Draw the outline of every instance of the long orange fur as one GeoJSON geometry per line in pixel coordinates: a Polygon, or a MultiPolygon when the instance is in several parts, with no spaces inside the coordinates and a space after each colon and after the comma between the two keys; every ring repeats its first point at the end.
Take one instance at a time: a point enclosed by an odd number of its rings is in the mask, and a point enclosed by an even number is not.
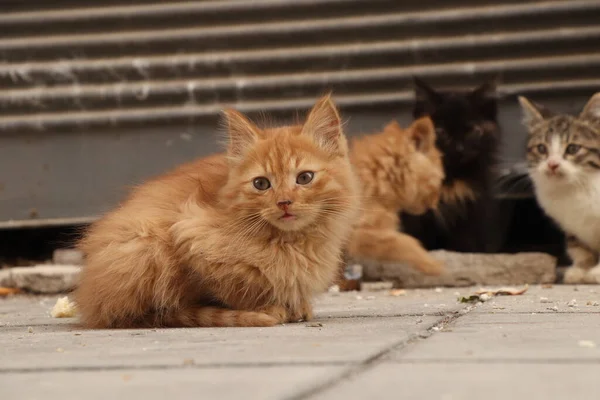
{"type": "Polygon", "coordinates": [[[262,130],[236,111],[225,111],[229,137],[228,154],[218,154],[184,165],[137,188],[121,206],[94,223],[79,245],[87,258],[75,296],[83,325],[92,328],[115,328],[153,326],[268,326],[312,317],[311,301],[314,294],[325,290],[335,279],[342,251],[359,208],[358,183],[349,162],[347,142],[341,128],[340,117],[330,97],[325,95],[313,108],[304,124],[262,130]],[[253,186],[253,179],[260,176],[267,177],[273,186],[262,192],[253,186]],[[288,210],[296,219],[284,220],[276,202],[292,200],[288,210]],[[308,185],[298,185],[295,178],[304,171],[314,171],[314,178],[308,185]]]}
{"type": "Polygon", "coordinates": [[[428,275],[438,275],[444,269],[439,262],[431,257],[418,240],[398,231],[400,223],[397,212],[403,211],[414,214],[421,214],[429,209],[437,207],[441,191],[441,186],[444,176],[440,153],[435,145],[435,128],[428,116],[415,121],[408,129],[403,129],[394,121],[387,125],[382,132],[356,139],[352,142],[351,161],[360,180],[363,194],[363,209],[348,246],[348,255],[355,259],[374,259],[379,261],[407,263],[428,275]]]}

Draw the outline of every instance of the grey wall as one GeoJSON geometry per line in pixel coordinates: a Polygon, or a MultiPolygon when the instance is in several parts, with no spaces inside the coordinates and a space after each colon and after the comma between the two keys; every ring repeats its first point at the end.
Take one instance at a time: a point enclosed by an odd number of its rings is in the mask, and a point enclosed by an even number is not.
{"type": "Polygon", "coordinates": [[[0,227],[71,222],[90,219],[113,206],[123,197],[126,188],[179,163],[216,151],[217,114],[222,107],[234,107],[254,115],[260,109],[289,120],[296,110],[304,112],[322,92],[331,88],[349,121],[348,134],[374,131],[394,117],[408,124],[412,97],[411,76],[416,73],[439,87],[468,88],[490,77],[499,76],[504,140],[503,159],[507,161],[522,159],[524,134],[515,97],[520,92],[559,110],[577,112],[591,94],[600,90],[600,1],[480,1],[300,0],[141,2],[131,5],[119,2],[67,1],[51,2],[2,2],[0,10],[0,227]]]}

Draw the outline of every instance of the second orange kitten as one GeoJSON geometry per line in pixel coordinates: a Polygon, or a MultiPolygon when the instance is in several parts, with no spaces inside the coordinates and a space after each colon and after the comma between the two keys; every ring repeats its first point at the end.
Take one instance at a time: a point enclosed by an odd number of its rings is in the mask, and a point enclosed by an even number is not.
{"type": "Polygon", "coordinates": [[[417,215],[437,206],[444,174],[441,159],[441,154],[435,146],[435,131],[433,123],[427,116],[415,121],[407,129],[402,129],[395,121],[387,125],[381,133],[365,136],[352,141],[351,160],[356,173],[360,177],[363,196],[362,212],[353,232],[348,247],[348,253],[352,259],[373,259],[378,261],[407,263],[428,275],[439,275],[442,271],[442,265],[430,256],[417,239],[397,231],[401,224],[397,212],[402,211],[417,215]]]}

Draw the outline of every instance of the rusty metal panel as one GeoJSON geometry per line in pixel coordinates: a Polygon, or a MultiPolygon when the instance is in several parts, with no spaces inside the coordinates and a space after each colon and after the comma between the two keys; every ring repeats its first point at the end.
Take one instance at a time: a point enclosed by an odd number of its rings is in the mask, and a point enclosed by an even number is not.
{"type": "Polygon", "coordinates": [[[127,187],[179,163],[214,151],[218,111],[227,106],[251,113],[266,109],[285,120],[311,105],[318,95],[331,88],[347,119],[350,134],[374,130],[394,117],[408,123],[412,98],[411,75],[418,74],[435,85],[446,87],[467,87],[499,75],[502,98],[500,116],[505,135],[504,158],[517,161],[522,155],[522,130],[514,95],[521,92],[565,110],[577,110],[593,92],[600,90],[600,0],[528,1],[423,0],[418,2],[391,0],[305,0],[137,1],[133,4],[116,1],[4,1],[0,6],[0,228],[90,220],[117,203],[127,187]]]}

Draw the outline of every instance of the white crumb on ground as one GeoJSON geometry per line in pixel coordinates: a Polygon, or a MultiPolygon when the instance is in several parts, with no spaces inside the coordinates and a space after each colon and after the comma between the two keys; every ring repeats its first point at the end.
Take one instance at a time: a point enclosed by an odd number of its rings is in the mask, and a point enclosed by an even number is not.
{"type": "Polygon", "coordinates": [[[51,316],[54,318],[71,318],[75,317],[76,313],[76,307],[75,303],[71,302],[67,296],[58,299],[51,311],[51,316]]]}
{"type": "Polygon", "coordinates": [[[594,348],[596,347],[596,343],[592,341],[588,340],[580,340],[578,343],[580,347],[589,348],[594,348]]]}

